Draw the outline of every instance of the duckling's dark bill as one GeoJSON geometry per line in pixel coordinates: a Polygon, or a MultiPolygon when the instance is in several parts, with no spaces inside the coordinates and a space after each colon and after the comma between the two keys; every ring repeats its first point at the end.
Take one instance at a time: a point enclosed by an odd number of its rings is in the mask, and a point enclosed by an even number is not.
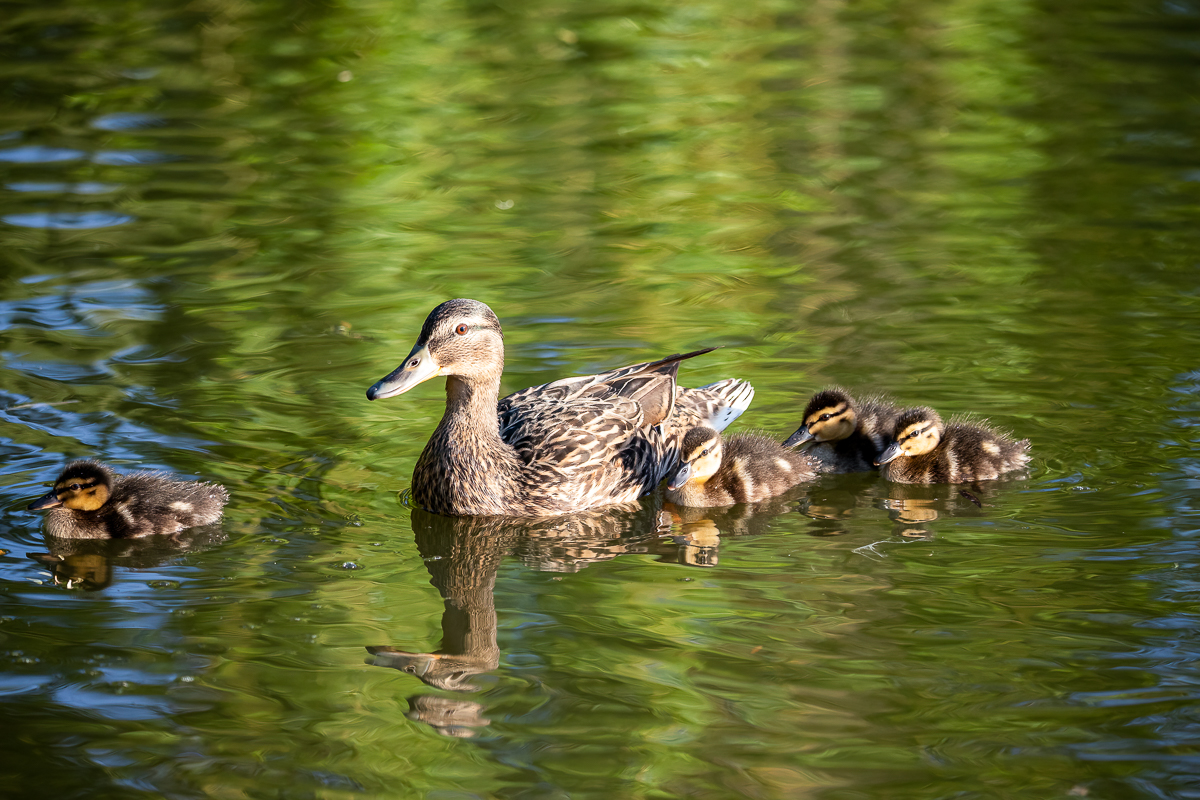
{"type": "Polygon", "coordinates": [[[784,447],[792,447],[806,444],[814,440],[815,436],[811,432],[806,424],[792,434],[783,444],[784,447]]]}
{"type": "Polygon", "coordinates": [[[54,491],[50,492],[37,499],[28,505],[26,510],[40,510],[55,507],[62,503],[54,491]]]}
{"type": "Polygon", "coordinates": [[[887,447],[875,462],[876,466],[881,466],[894,460],[903,454],[899,443],[894,443],[887,447]]]}
{"type": "Polygon", "coordinates": [[[691,471],[691,464],[682,464],[674,475],[669,480],[667,486],[667,490],[674,490],[685,484],[689,479],[691,471]]]}
{"type": "Polygon", "coordinates": [[[383,399],[404,393],[419,384],[440,374],[440,367],[430,353],[427,346],[421,344],[412,350],[401,366],[369,388],[365,394],[369,400],[383,399]]]}

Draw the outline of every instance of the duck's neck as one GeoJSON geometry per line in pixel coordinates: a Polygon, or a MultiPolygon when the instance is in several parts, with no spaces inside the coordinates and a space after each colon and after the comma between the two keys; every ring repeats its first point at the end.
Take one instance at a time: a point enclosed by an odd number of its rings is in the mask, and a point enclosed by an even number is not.
{"type": "Polygon", "coordinates": [[[451,427],[460,433],[469,433],[481,441],[487,441],[491,444],[501,444],[497,411],[499,384],[495,381],[469,381],[457,376],[448,376],[446,383],[446,409],[438,430],[451,427]]]}
{"type": "Polygon", "coordinates": [[[475,381],[449,375],[446,385],[447,398],[445,413],[418,460],[413,479],[414,499],[425,508],[436,513],[460,515],[487,515],[504,513],[503,508],[518,493],[517,482],[520,464],[514,450],[500,438],[497,410],[499,380],[475,381]]]}

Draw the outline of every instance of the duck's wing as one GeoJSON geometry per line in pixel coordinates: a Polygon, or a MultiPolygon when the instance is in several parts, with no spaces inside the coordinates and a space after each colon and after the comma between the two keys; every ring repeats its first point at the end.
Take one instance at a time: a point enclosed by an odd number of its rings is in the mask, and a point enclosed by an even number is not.
{"type": "Polygon", "coordinates": [[[522,407],[524,413],[502,416],[501,436],[514,450],[522,463],[521,478],[532,514],[561,513],[585,507],[633,501],[653,487],[661,477],[655,453],[662,437],[658,427],[645,427],[642,406],[626,397],[585,395],[565,400],[543,397],[522,407]]]}
{"type": "Polygon", "coordinates": [[[501,414],[500,434],[502,439],[516,450],[521,460],[527,464],[543,462],[556,464],[565,470],[591,462],[610,466],[610,457],[643,426],[644,417],[641,406],[635,401],[618,396],[606,397],[587,396],[564,399],[548,396],[541,396],[501,414]]]}
{"type": "Polygon", "coordinates": [[[498,408],[503,429],[506,416],[523,413],[523,409],[535,407],[547,402],[571,403],[588,398],[603,400],[623,398],[636,402],[642,409],[642,424],[648,426],[656,425],[669,417],[674,409],[676,394],[676,376],[680,362],[710,352],[716,348],[706,348],[683,354],[676,354],[651,362],[644,362],[593,375],[570,377],[517,392],[500,401],[498,408]]]}

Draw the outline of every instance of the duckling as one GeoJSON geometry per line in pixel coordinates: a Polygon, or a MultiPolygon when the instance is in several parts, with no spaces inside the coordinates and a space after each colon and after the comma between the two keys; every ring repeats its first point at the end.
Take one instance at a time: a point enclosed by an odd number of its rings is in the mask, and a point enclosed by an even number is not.
{"type": "Polygon", "coordinates": [[[875,460],[889,442],[898,410],[883,398],[870,397],[855,401],[848,392],[838,387],[832,387],[815,393],[805,408],[802,426],[783,443],[786,448],[806,444],[809,452],[823,464],[823,471],[839,473],[867,471],[875,469],[875,460]]]}
{"type": "Polygon", "coordinates": [[[674,465],[684,431],[701,423],[722,430],[748,407],[754,389],[742,380],[728,379],[696,389],[677,387],[676,374],[681,361],[709,352],[711,348],[587,376],[573,377],[529,388],[498,401],[504,358],[503,333],[498,318],[486,304],[468,298],[445,301],[430,312],[415,345],[400,367],[367,389],[369,401],[403,394],[424,380],[446,376],[446,409],[417,462],[412,477],[412,499],[427,511],[454,516],[508,516],[534,518],[557,516],[600,506],[633,502],[656,487],[674,465]]]}
{"type": "Polygon", "coordinates": [[[780,494],[799,483],[816,478],[820,464],[808,454],[788,449],[766,436],[753,433],[734,434],[725,441],[715,429],[701,426],[693,428],[685,435],[681,448],[679,466],[667,485],[666,497],[674,503],[685,506],[710,507],[755,502],[780,494]]]}
{"type": "Polygon", "coordinates": [[[46,517],[45,528],[51,536],[73,539],[131,538],[178,531],[215,522],[221,518],[223,507],[229,499],[225,487],[213,483],[179,481],[162,472],[141,472],[122,476],[95,460],[77,460],[68,464],[56,480],[53,490],[29,505],[28,510],[52,509],[46,517]]]}
{"type": "Polygon", "coordinates": [[[1029,440],[1015,441],[987,427],[953,420],[947,425],[932,408],[922,407],[903,410],[896,419],[892,444],[876,460],[885,479],[900,483],[960,483],[994,479],[1005,473],[1022,467],[1028,463],[1029,440]]]}

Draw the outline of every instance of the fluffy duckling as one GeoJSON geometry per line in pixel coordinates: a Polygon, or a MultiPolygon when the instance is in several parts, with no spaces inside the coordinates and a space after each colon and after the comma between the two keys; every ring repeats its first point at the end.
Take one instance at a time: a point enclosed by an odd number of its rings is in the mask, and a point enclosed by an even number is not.
{"type": "Polygon", "coordinates": [[[667,485],[666,498],[679,505],[699,507],[729,506],[734,504],[755,502],[780,494],[795,485],[815,478],[819,472],[819,463],[806,453],[788,449],[766,436],[750,433],[735,434],[724,440],[716,430],[708,427],[695,427],[688,431],[682,442],[679,466],[667,485]]]}
{"type": "Polygon", "coordinates": [[[932,408],[922,407],[902,411],[895,422],[893,442],[878,458],[882,476],[888,480],[900,483],[959,483],[994,479],[1005,473],[1022,467],[1028,463],[1029,440],[1015,441],[983,426],[953,421],[946,424],[932,408]]]}
{"type": "Polygon", "coordinates": [[[898,409],[881,398],[869,397],[856,402],[846,390],[836,387],[816,392],[805,408],[802,426],[783,443],[786,448],[805,444],[807,451],[823,465],[823,471],[839,473],[869,471],[875,468],[875,460],[890,442],[898,409]]]}
{"type": "Polygon", "coordinates": [[[213,483],[179,481],[162,472],[141,472],[122,476],[101,463],[90,460],[77,460],[67,465],[56,481],[53,490],[29,505],[29,510],[52,509],[46,517],[46,531],[52,536],[75,539],[130,538],[160,533],[170,533],[215,522],[221,518],[223,507],[229,499],[225,487],[213,483]]]}

